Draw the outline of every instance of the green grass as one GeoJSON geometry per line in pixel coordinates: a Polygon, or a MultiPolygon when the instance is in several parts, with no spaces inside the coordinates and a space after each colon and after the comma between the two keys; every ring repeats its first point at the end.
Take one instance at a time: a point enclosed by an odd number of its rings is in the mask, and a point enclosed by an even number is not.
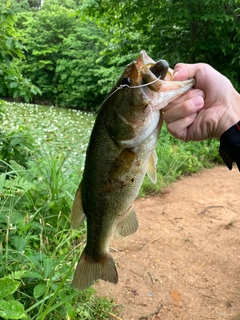
{"type": "MultiPolygon", "coordinates": [[[[109,313],[113,313],[114,303],[105,299],[96,298],[91,288],[83,292],[79,292],[73,289],[71,285],[74,265],[78,259],[81,248],[85,241],[86,225],[77,231],[71,229],[69,219],[73,198],[82,174],[87,146],[94,120],[94,114],[78,111],[16,103],[1,103],[0,108],[0,174],[0,287],[6,289],[0,293],[0,318],[7,319],[31,319],[35,320],[54,319],[109,319],[109,313]]],[[[162,189],[181,176],[191,174],[221,161],[218,152],[218,142],[213,140],[195,143],[191,142],[186,144],[171,137],[164,126],[156,149],[158,157],[158,164],[157,168],[158,182],[154,186],[146,176],[140,195],[163,190],[162,189]]]]}

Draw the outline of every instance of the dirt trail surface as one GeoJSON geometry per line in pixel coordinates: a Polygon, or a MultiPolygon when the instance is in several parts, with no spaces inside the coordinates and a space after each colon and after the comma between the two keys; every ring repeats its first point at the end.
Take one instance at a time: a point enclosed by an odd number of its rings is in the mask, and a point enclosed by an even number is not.
{"type": "Polygon", "coordinates": [[[119,239],[115,236],[111,243],[111,250],[117,266],[119,275],[119,283],[116,285],[101,281],[95,285],[98,295],[105,296],[114,300],[117,305],[119,319],[128,320],[164,320],[181,319],[192,320],[219,319],[240,320],[240,174],[235,167],[231,172],[225,167],[216,167],[182,179],[168,187],[163,194],[158,194],[151,197],[137,200],[135,204],[136,211],[139,221],[139,228],[136,233],[124,239],[119,239]]]}

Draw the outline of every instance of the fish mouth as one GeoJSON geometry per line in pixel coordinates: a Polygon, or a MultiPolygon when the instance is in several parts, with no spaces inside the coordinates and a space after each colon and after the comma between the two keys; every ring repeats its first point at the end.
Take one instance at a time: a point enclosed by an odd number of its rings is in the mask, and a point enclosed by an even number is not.
{"type": "Polygon", "coordinates": [[[158,93],[159,97],[158,99],[159,101],[157,109],[163,109],[167,104],[186,92],[195,84],[195,79],[193,78],[183,81],[173,81],[173,71],[165,60],[160,60],[156,62],[150,58],[143,49],[136,61],[136,67],[143,80],[143,84],[148,84],[148,88],[158,93]]]}

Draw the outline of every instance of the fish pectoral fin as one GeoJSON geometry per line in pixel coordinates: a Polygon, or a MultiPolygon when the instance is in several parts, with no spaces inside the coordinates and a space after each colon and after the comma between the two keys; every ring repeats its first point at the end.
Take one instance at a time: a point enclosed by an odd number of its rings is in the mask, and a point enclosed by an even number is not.
{"type": "Polygon", "coordinates": [[[83,290],[86,289],[93,284],[96,280],[101,279],[116,284],[118,281],[118,275],[114,261],[110,254],[106,253],[106,255],[96,261],[92,258],[86,254],[84,249],[81,256],[76,269],[72,283],[73,286],[77,289],[83,290]]]}
{"type": "Polygon", "coordinates": [[[130,208],[124,216],[127,216],[121,220],[117,225],[116,230],[116,234],[121,237],[125,237],[130,235],[136,232],[138,228],[138,222],[136,214],[133,206],[130,207],[130,208]]]}
{"type": "Polygon", "coordinates": [[[158,159],[157,156],[155,149],[154,151],[151,155],[148,162],[147,173],[148,176],[150,180],[154,183],[158,182],[157,181],[157,172],[156,168],[158,159]]]}
{"type": "Polygon", "coordinates": [[[71,224],[72,228],[79,228],[80,224],[81,225],[85,218],[85,216],[82,204],[81,187],[81,182],[76,192],[75,197],[73,203],[71,214],[71,224]]]}

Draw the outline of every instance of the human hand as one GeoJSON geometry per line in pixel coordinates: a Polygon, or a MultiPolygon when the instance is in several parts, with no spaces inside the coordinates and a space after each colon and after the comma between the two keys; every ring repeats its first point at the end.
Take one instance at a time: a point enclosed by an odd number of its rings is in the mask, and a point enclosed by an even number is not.
{"type": "Polygon", "coordinates": [[[209,65],[201,63],[193,64],[186,64],[180,63],[175,66],[173,79],[174,81],[185,80],[194,77],[196,81],[194,88],[167,105],[163,110],[163,119],[166,121],[168,130],[173,136],[186,142],[191,140],[198,141],[210,138],[215,138],[219,139],[223,132],[224,132],[240,120],[240,95],[234,88],[229,80],[224,76],[209,65]]]}

